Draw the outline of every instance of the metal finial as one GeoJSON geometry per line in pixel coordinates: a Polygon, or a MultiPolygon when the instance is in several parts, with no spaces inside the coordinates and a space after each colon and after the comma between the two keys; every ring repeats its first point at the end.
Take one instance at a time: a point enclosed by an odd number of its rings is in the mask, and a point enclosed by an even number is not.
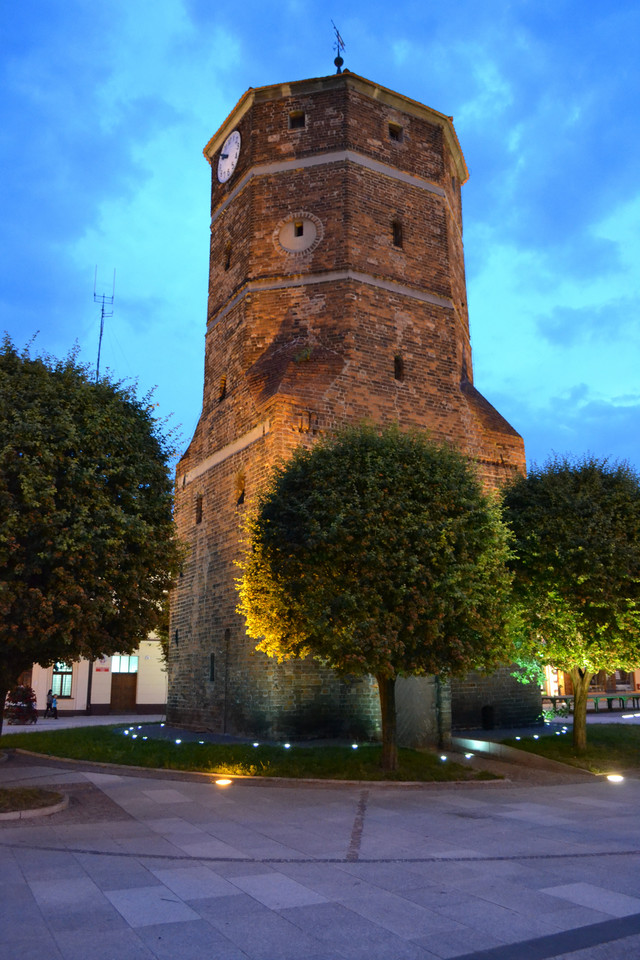
{"type": "Polygon", "coordinates": [[[336,67],[336,73],[341,74],[344,61],[341,55],[341,51],[345,50],[345,44],[333,20],[331,20],[335,32],[336,38],[332,48],[335,49],[337,54],[334,60],[334,63],[336,67]]]}

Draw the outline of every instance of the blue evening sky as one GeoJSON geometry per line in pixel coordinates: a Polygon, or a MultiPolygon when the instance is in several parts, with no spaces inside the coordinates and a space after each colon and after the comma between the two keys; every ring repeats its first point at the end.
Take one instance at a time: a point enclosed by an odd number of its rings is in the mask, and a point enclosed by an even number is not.
{"type": "Polygon", "coordinates": [[[640,3],[629,0],[450,0],[446,3],[355,1],[332,8],[320,0],[226,4],[211,0],[0,0],[2,258],[0,292],[3,328],[22,346],[37,330],[39,349],[61,356],[78,342],[83,360],[96,364],[100,310],[93,303],[94,268],[98,265],[98,291],[110,293],[112,270],[117,269],[114,316],[106,321],[101,364],[118,377],[138,378],[143,391],[155,385],[159,412],[182,424],[183,447],[190,438],[200,412],[207,291],[210,170],[201,150],[247,88],[333,73],[332,16],[346,41],[345,64],[351,70],[452,116],[471,174],[463,193],[467,279],[476,386],[524,436],[529,461],[543,462],[552,451],[626,458],[639,470],[640,268],[640,3]]]}

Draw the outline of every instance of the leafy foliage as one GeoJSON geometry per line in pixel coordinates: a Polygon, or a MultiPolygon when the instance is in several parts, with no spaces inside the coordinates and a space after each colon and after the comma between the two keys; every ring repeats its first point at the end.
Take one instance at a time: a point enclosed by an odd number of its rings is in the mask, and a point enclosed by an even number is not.
{"type": "MultiPolygon", "coordinates": [[[[343,673],[376,675],[381,693],[384,682],[403,674],[461,675],[471,668],[487,670],[509,659],[505,638],[509,614],[508,534],[499,517],[497,504],[484,495],[470,463],[452,448],[430,442],[424,435],[403,433],[396,429],[361,428],[348,430],[307,450],[300,448],[286,464],[278,468],[248,522],[246,555],[241,567],[239,611],[245,616],[248,634],[258,641],[257,648],[281,660],[312,655],[343,673]]],[[[385,733],[385,704],[382,700],[383,740],[385,733]]]]}
{"type": "Polygon", "coordinates": [[[45,664],[132,650],[160,620],[163,600],[178,570],[181,558],[172,523],[172,487],[168,472],[169,442],[155,416],[148,397],[138,400],[133,389],[102,376],[97,383],[73,355],[61,361],[18,353],[7,337],[0,348],[0,680],[4,690],[34,662],[45,664]]]}
{"type": "Polygon", "coordinates": [[[613,464],[588,456],[582,459],[552,458],[541,468],[534,468],[526,478],[519,478],[504,492],[505,515],[515,534],[517,558],[512,561],[515,595],[523,612],[521,631],[521,654],[572,674],[576,696],[574,731],[582,737],[582,706],[586,728],[586,694],[591,676],[601,670],[633,669],[640,664],[640,478],[627,464],[613,464]]]}
{"type": "Polygon", "coordinates": [[[38,718],[37,711],[37,701],[35,692],[32,687],[24,684],[19,684],[7,693],[6,700],[4,704],[4,714],[10,723],[36,723],[38,718]]]}

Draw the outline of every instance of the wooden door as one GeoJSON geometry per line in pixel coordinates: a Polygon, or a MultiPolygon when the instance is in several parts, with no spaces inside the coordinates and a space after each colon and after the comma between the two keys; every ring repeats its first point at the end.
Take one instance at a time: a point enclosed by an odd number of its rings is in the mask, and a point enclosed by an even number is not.
{"type": "Polygon", "coordinates": [[[130,713],[135,712],[136,705],[137,673],[112,673],[110,708],[112,713],[130,713]]]}

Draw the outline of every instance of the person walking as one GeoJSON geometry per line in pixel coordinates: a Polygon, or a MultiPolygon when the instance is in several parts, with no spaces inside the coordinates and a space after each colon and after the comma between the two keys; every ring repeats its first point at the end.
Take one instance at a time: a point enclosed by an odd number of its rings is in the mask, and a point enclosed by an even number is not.
{"type": "Polygon", "coordinates": [[[46,708],[44,714],[44,718],[46,718],[53,715],[53,694],[51,689],[47,692],[46,699],[46,708]]]}

